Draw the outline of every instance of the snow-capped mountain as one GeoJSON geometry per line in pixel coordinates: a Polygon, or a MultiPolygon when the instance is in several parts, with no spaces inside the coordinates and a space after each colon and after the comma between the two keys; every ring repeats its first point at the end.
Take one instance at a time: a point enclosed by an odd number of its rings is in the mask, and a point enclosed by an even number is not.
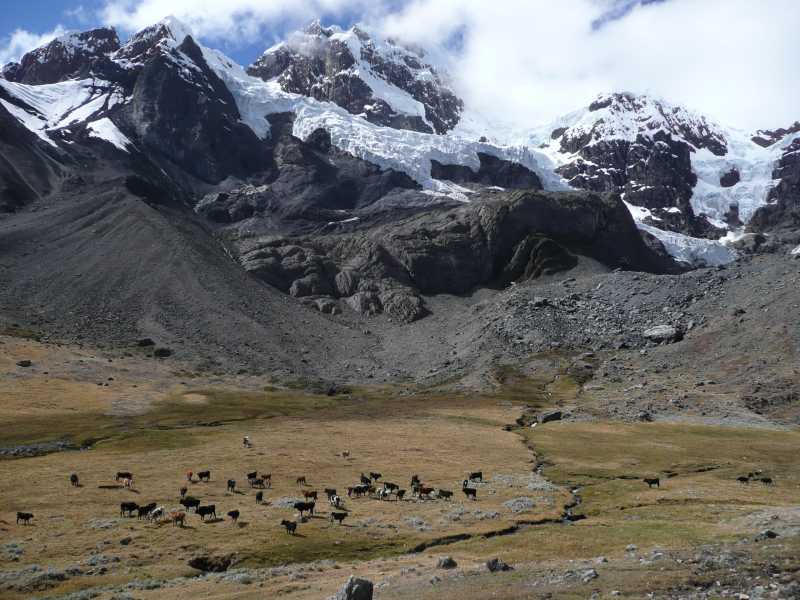
{"type": "Polygon", "coordinates": [[[357,26],[347,31],[315,23],[268,50],[246,70],[223,54],[198,43],[185,25],[170,17],[121,42],[111,28],[66,35],[4,67],[0,85],[0,120],[8,125],[2,139],[4,188],[15,192],[1,206],[13,211],[44,195],[80,184],[74,177],[65,182],[54,165],[93,160],[115,165],[136,179],[140,189],[164,188],[211,220],[253,233],[275,230],[275,214],[302,216],[301,222],[356,223],[368,207],[422,207],[469,199],[486,188],[571,189],[620,193],[634,220],[678,259],[689,264],[727,262],[736,254],[717,239],[734,239],[748,224],[760,230],[797,225],[800,126],[749,135],[664,101],[626,93],[601,96],[588,107],[569,113],[546,127],[493,139],[464,132],[480,129],[464,126],[465,105],[449,86],[445,72],[428,63],[423,50],[373,36],[357,26]],[[39,178],[20,176],[34,162],[39,178]]]}
{"type": "Polygon", "coordinates": [[[275,80],[283,90],[335,103],[352,114],[359,115],[376,124],[428,133],[445,133],[455,126],[463,109],[463,103],[444,82],[441,74],[431,65],[425,62],[425,52],[420,48],[401,45],[398,41],[373,39],[367,32],[357,26],[345,31],[337,27],[324,27],[317,20],[303,31],[290,35],[287,40],[269,48],[246,72],[267,81],[275,80]]]}

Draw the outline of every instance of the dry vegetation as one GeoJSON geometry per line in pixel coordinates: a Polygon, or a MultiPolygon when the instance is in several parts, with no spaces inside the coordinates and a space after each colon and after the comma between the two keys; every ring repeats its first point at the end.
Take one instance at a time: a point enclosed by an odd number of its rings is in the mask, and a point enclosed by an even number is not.
{"type": "MultiPolygon", "coordinates": [[[[437,555],[450,554],[459,562],[457,573],[438,571],[436,598],[528,597],[535,592],[585,598],[593,589],[636,597],[645,589],[661,590],[693,580],[698,573],[681,563],[652,566],[625,550],[632,543],[641,552],[689,553],[706,544],[727,544],[753,534],[759,527],[751,515],[784,509],[790,521],[800,500],[800,475],[796,469],[800,432],[649,423],[559,422],[533,428],[505,428],[528,407],[537,409],[577,402],[578,385],[564,373],[560,356],[540,356],[527,371],[497,370],[497,392],[478,396],[441,390],[359,389],[331,397],[244,380],[226,386],[212,379],[171,373],[161,364],[134,356],[112,361],[76,349],[54,348],[27,339],[2,337],[0,419],[13,425],[0,431],[0,447],[64,437],[79,443],[93,439],[92,449],[0,461],[0,596],[11,598],[57,596],[89,588],[110,599],[110,588],[137,581],[157,584],[135,584],[135,598],[202,597],[213,598],[326,597],[353,571],[386,583],[379,598],[428,598],[437,555]],[[281,518],[296,519],[293,509],[279,506],[281,499],[301,496],[295,478],[304,475],[311,489],[346,488],[367,471],[381,471],[383,478],[406,487],[415,472],[429,485],[455,491],[454,501],[383,502],[370,499],[346,499],[347,518],[342,526],[330,523],[324,497],[317,516],[299,525],[298,536],[288,536],[280,525],[281,518]],[[189,494],[216,505],[220,517],[233,508],[243,513],[237,527],[226,519],[204,524],[192,513],[185,528],[119,517],[120,501],[176,506],[186,470],[211,469],[212,482],[191,484],[189,494]],[[237,557],[233,575],[201,577],[186,562],[197,555],[237,557]],[[253,470],[272,474],[274,484],[259,507],[244,475],[253,470]],[[459,491],[461,479],[471,470],[483,470],[488,482],[478,486],[478,502],[467,501],[459,491]],[[568,525],[557,523],[576,486],[583,503],[574,510],[588,518],[568,525]],[[560,582],[554,574],[595,566],[602,576],[590,582],[560,582]],[[33,564],[63,572],[79,568],[63,580],[33,579],[23,571],[33,564]],[[512,573],[490,575],[479,565],[493,555],[517,566],[512,573]],[[774,478],[777,485],[739,484],[735,476],[757,469],[774,478]],[[120,488],[112,478],[119,469],[135,473],[135,490],[120,488]],[[505,503],[521,496],[534,500],[531,508],[513,513],[505,503]],[[30,527],[14,524],[18,509],[36,514],[30,527]],[[21,355],[34,359],[34,369],[22,371],[14,365],[21,355]],[[663,487],[648,490],[640,478],[659,475],[663,487]],[[73,471],[81,476],[82,487],[71,488],[67,479],[73,471]],[[240,491],[226,494],[225,481],[236,478],[240,491]],[[135,410],[120,410],[120,405],[139,395],[135,410]],[[114,377],[109,387],[96,385],[100,376],[114,377]],[[551,484],[531,472],[538,463],[551,484]],[[593,564],[600,554],[611,560],[607,567],[593,564]],[[249,435],[255,447],[242,449],[242,436],[249,435]]],[[[752,548],[752,564],[798,554],[797,536],[771,552],[765,545],[752,548]]]]}

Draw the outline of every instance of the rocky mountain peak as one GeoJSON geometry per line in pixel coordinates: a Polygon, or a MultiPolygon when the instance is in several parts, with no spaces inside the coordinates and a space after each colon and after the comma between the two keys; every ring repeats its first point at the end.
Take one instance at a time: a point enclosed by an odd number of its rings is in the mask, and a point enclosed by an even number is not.
{"type": "Polygon", "coordinates": [[[181,44],[187,37],[191,37],[191,29],[172,15],[162,20],[134,34],[117,54],[117,58],[134,62],[140,62],[157,52],[159,48],[170,47],[181,44]]]}
{"type": "Polygon", "coordinates": [[[120,41],[115,29],[103,27],[82,32],[73,32],[57,38],[44,45],[29,52],[23,56],[19,63],[9,63],[3,69],[3,77],[9,81],[34,85],[60,82],[69,79],[91,75],[97,63],[107,60],[108,55],[120,49],[120,41]]]}
{"type": "Polygon", "coordinates": [[[286,91],[336,103],[350,113],[361,116],[376,124],[428,133],[444,134],[458,124],[464,103],[453,93],[435,67],[423,61],[424,52],[417,48],[403,45],[396,40],[383,40],[356,26],[346,31],[336,26],[325,27],[318,21],[314,21],[302,31],[291,34],[285,41],[267,50],[247,71],[251,75],[266,80],[275,80],[286,91]]]}

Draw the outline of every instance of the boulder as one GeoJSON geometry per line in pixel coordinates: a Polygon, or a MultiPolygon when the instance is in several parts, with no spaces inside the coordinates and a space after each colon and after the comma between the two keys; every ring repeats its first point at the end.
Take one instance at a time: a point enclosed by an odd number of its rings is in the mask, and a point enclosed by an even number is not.
{"type": "Polygon", "coordinates": [[[538,423],[542,424],[554,421],[558,421],[562,419],[562,411],[558,410],[554,410],[543,413],[538,416],[538,423]]]}
{"type": "Polygon", "coordinates": [[[663,342],[670,343],[678,341],[682,338],[682,332],[677,327],[670,325],[658,325],[644,331],[643,336],[647,339],[654,342],[661,343],[663,342]]]}
{"type": "Polygon", "coordinates": [[[166,358],[172,355],[172,350],[168,348],[156,348],[153,353],[153,356],[157,358],[166,358]]]}
{"type": "Polygon", "coordinates": [[[494,573],[495,572],[510,571],[514,568],[503,561],[498,558],[494,558],[487,561],[486,566],[489,571],[494,573]]]}
{"type": "Polygon", "coordinates": [[[190,559],[188,563],[190,567],[205,572],[226,572],[233,562],[233,555],[216,556],[202,555],[190,559]]]}
{"type": "Polygon", "coordinates": [[[373,596],[373,583],[367,580],[351,576],[345,584],[333,598],[332,600],[372,600],[373,596]]]}

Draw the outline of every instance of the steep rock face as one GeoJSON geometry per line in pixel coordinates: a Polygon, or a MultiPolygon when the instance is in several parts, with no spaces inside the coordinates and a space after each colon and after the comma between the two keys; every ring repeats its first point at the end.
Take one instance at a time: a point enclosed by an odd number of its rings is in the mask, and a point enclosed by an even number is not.
{"type": "Polygon", "coordinates": [[[798,121],[787,128],[780,128],[773,130],[758,130],[751,140],[760,146],[766,148],[778,142],[791,134],[800,133],[800,121],[798,121]]]}
{"type": "Polygon", "coordinates": [[[364,31],[355,27],[346,32],[334,27],[325,28],[316,22],[302,32],[292,35],[289,40],[266,51],[248,70],[249,74],[265,80],[274,79],[287,91],[334,102],[353,114],[362,115],[371,122],[391,127],[426,132],[446,133],[457,124],[464,104],[444,83],[434,68],[424,62],[424,53],[418,49],[404,47],[393,41],[374,40],[364,31]]]}
{"type": "Polygon", "coordinates": [[[60,82],[69,79],[80,79],[95,75],[103,75],[115,67],[108,56],[120,49],[120,41],[114,28],[99,28],[79,33],[71,33],[55,39],[47,44],[24,55],[19,63],[10,63],[3,68],[3,77],[10,81],[34,85],[60,82]]]}
{"type": "Polygon", "coordinates": [[[240,242],[240,259],[245,269],[287,293],[315,304],[322,298],[343,300],[351,309],[368,314],[383,311],[406,322],[425,315],[425,305],[419,294],[463,294],[481,285],[501,285],[570,269],[577,263],[576,255],[589,256],[609,266],[664,272],[675,269],[675,264],[645,246],[629,213],[617,196],[577,192],[573,193],[516,192],[488,195],[462,207],[431,210],[414,216],[345,233],[292,238],[246,239],[240,242]]]}
{"type": "Polygon", "coordinates": [[[646,97],[623,93],[603,96],[589,106],[586,112],[568,126],[554,128],[550,136],[551,144],[557,146],[561,164],[556,170],[574,187],[596,191],[614,191],[622,193],[629,204],[646,208],[650,211],[648,224],[698,237],[719,237],[723,232],[714,227],[705,216],[695,214],[691,201],[697,178],[692,165],[692,153],[704,148],[717,157],[727,154],[727,143],[723,133],[699,115],[646,97]]]}
{"type": "Polygon", "coordinates": [[[436,160],[431,160],[431,176],[436,179],[448,180],[457,183],[473,183],[482,185],[497,186],[509,189],[543,189],[542,182],[536,174],[522,165],[498,158],[489,154],[477,152],[480,163],[479,169],[476,171],[465,165],[451,165],[443,164],[436,160]]]}
{"type": "Polygon", "coordinates": [[[800,229],[800,137],[796,137],[785,149],[773,173],[773,179],[778,181],[770,191],[768,197],[769,203],[758,210],[755,214],[750,224],[753,230],[761,232],[775,230],[800,229]]]}
{"type": "Polygon", "coordinates": [[[266,145],[256,137],[252,130],[243,124],[235,102],[229,90],[219,78],[207,65],[201,50],[190,36],[175,41],[177,45],[163,45],[159,43],[164,36],[163,32],[134,38],[119,54],[144,61],[133,88],[131,100],[124,108],[123,115],[129,126],[153,154],[163,156],[190,174],[208,183],[216,183],[231,175],[245,176],[266,170],[271,166],[266,145]]]}

